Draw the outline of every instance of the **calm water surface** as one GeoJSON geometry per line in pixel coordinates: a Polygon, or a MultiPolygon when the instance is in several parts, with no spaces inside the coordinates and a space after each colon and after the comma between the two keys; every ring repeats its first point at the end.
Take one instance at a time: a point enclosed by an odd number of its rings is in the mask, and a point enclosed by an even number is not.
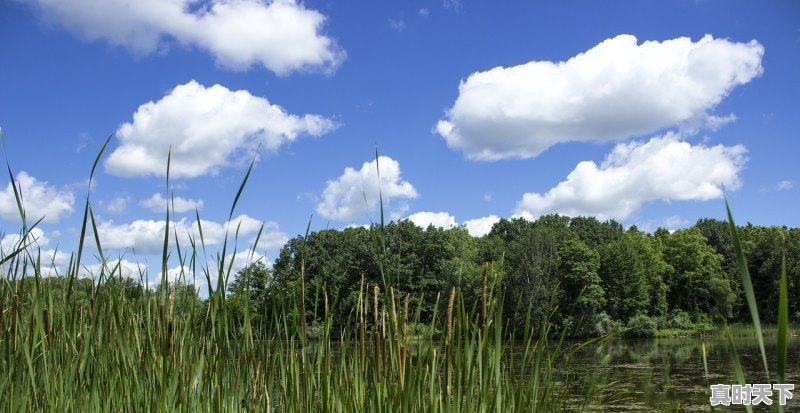
{"type": "MultiPolygon", "coordinates": [[[[588,373],[597,384],[607,387],[600,392],[610,402],[600,411],[711,411],[709,401],[710,393],[709,384],[730,384],[735,383],[728,343],[723,337],[708,338],[679,338],[642,340],[620,339],[611,340],[602,348],[595,347],[579,353],[565,369],[578,376],[582,373],[588,373]],[[705,345],[708,365],[708,378],[705,374],[702,355],[702,345],[705,345]]],[[[736,349],[748,383],[767,383],[757,341],[749,338],[736,338],[736,349]]],[[[795,384],[794,399],[788,401],[785,412],[800,411],[800,338],[794,336],[790,342],[786,382],[795,384]]],[[[774,376],[777,354],[775,339],[770,337],[765,343],[770,372],[774,376]]],[[[730,406],[716,411],[745,411],[744,406],[730,406]]],[[[763,406],[754,406],[754,411],[771,411],[763,406]]]]}

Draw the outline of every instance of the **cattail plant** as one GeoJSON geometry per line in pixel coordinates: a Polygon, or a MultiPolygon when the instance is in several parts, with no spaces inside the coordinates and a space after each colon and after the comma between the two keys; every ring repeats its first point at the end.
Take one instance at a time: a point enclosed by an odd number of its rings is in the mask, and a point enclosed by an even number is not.
{"type": "Polygon", "coordinates": [[[483,336],[485,336],[487,331],[487,295],[488,273],[488,262],[485,262],[483,268],[481,300],[481,318],[482,322],[481,331],[483,336]]]}
{"type": "Polygon", "coordinates": [[[447,314],[445,328],[446,326],[445,347],[445,375],[447,395],[450,396],[452,390],[450,382],[450,369],[451,371],[450,362],[452,353],[451,352],[452,329],[454,304],[456,292],[455,286],[451,290],[447,308],[447,314]]]}
{"type": "MultiPolygon", "coordinates": [[[[325,412],[450,411],[561,411],[567,404],[555,366],[567,351],[542,347],[534,337],[523,344],[539,357],[527,356],[524,366],[532,365],[531,360],[545,360],[534,374],[519,376],[502,349],[515,343],[503,340],[502,305],[491,298],[487,263],[484,267],[480,302],[466,303],[459,289],[436,291],[431,321],[420,322],[424,299],[411,300],[411,295],[392,284],[395,274],[385,263],[386,246],[374,241],[380,274],[361,274],[355,318],[345,320],[338,338],[332,337],[332,318],[341,311],[333,285],[319,282],[316,296],[306,295],[306,247],[301,248],[299,271],[300,300],[296,294],[275,294],[268,309],[258,310],[258,328],[248,329],[252,309],[249,300],[240,308],[234,299],[226,299],[227,281],[233,263],[228,260],[227,239],[214,259],[207,259],[200,215],[195,216],[199,235],[190,237],[189,253],[178,245],[182,238],[168,239],[173,226],[166,224],[161,285],[154,291],[145,285],[141,298],[126,297],[122,276],[107,276],[107,264],[87,195],[78,250],[69,263],[63,291],[54,289],[41,275],[40,265],[31,265],[22,257],[0,257],[0,262],[11,264],[8,275],[0,282],[0,405],[7,411],[96,411],[248,411],[325,412]],[[206,302],[184,313],[186,295],[179,284],[167,282],[166,260],[177,255],[181,264],[186,261],[194,274],[205,276],[208,287],[206,302]],[[83,242],[94,235],[102,276],[84,285],[81,279],[83,242]],[[324,315],[322,334],[309,336],[308,323],[317,323],[319,306],[324,315]],[[367,322],[372,309],[372,351],[368,348],[367,322]],[[333,340],[339,340],[340,351],[332,351],[333,340]],[[490,329],[496,338],[490,346],[487,339],[490,329]],[[464,309],[468,306],[481,312],[479,316],[464,309]],[[440,300],[448,298],[445,312],[440,300]],[[369,285],[373,294],[370,310],[369,285]],[[21,287],[31,281],[31,290],[21,287]],[[444,336],[439,334],[444,320],[444,336]]],[[[249,175],[249,168],[231,208],[232,213],[249,175]]],[[[377,240],[383,226],[370,229],[377,240]]]]}
{"type": "Polygon", "coordinates": [[[374,301],[373,299],[374,306],[373,304],[374,312],[373,310],[374,320],[374,325],[373,329],[375,334],[376,339],[380,337],[378,336],[379,320],[379,308],[378,306],[380,290],[379,286],[375,285],[373,290],[374,294],[373,293],[374,301]]]}

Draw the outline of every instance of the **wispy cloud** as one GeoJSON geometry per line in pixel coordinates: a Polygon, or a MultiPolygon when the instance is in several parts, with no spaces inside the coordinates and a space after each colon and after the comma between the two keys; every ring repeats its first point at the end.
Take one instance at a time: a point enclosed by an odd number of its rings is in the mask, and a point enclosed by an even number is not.
{"type": "Polygon", "coordinates": [[[776,186],[776,190],[780,191],[792,189],[793,187],[793,182],[788,180],[781,180],[776,186]]]}
{"type": "Polygon", "coordinates": [[[406,21],[401,18],[397,19],[389,19],[389,24],[392,29],[398,32],[403,32],[406,27],[406,21]]]}

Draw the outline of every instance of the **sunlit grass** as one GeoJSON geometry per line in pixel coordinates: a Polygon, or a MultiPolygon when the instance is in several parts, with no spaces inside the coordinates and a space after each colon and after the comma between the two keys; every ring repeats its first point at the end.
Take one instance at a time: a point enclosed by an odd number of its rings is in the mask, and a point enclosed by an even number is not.
{"type": "MultiPolygon", "coordinates": [[[[726,198],[725,203],[729,227],[732,237],[737,267],[745,294],[747,305],[751,315],[753,333],[758,342],[765,376],[772,383],[785,383],[787,363],[789,332],[788,309],[788,291],[785,258],[785,251],[782,255],[779,293],[777,327],[777,374],[771,377],[764,343],[765,335],[761,323],[752,282],[737,230],[729,204],[726,198]]],[[[738,384],[744,385],[748,383],[737,353],[732,330],[729,326],[725,326],[734,373],[738,384]]],[[[752,405],[744,405],[747,411],[752,412],[752,405]]],[[[776,403],[778,410],[782,411],[783,407],[776,403]]]]}
{"type": "MultiPolygon", "coordinates": [[[[603,405],[623,405],[637,396],[602,379],[595,371],[570,369],[577,354],[593,353],[598,367],[608,362],[607,337],[575,342],[565,340],[568,331],[552,332],[547,321],[535,326],[530,310],[521,331],[504,324],[499,277],[492,262],[483,265],[480,299],[470,303],[456,287],[437,299],[431,319],[421,334],[410,331],[421,326],[420,308],[412,306],[414,291],[402,291],[392,286],[393,269],[385,266],[384,216],[369,228],[381,282],[367,283],[362,276],[357,302],[345,323],[333,322],[337,298],[329,295],[329,285],[307,290],[303,258],[301,263],[299,296],[276,297],[272,312],[255,318],[246,304],[240,317],[234,316],[225,291],[234,274],[231,252],[236,252],[236,240],[225,239],[219,252],[208,251],[197,211],[198,236],[182,247],[167,223],[161,257],[161,289],[144,288],[142,297],[132,298],[125,294],[122,264],[105,254],[92,211],[91,193],[87,193],[77,250],[73,254],[62,278],[50,279],[42,275],[52,259],[40,254],[31,235],[40,222],[28,223],[21,194],[9,165],[8,172],[22,223],[18,243],[0,258],[3,271],[0,292],[0,407],[8,411],[293,411],[377,412],[416,411],[444,412],[557,411],[603,410],[603,405]],[[180,283],[194,284],[197,276],[207,285],[207,299],[200,301],[180,293],[180,283]],[[101,271],[92,279],[80,278],[89,254],[99,259],[101,271]],[[171,259],[190,270],[175,285],[166,277],[171,259]],[[321,318],[311,320],[318,311],[307,307],[307,301],[323,309],[321,318]]],[[[757,338],[765,375],[775,382],[785,381],[789,332],[786,269],[782,265],[777,326],[761,326],[752,285],[731,213],[729,219],[740,274],[753,324],[722,331],[729,344],[734,379],[745,384],[748,377],[736,352],[735,337],[757,338]],[[778,350],[776,370],[770,376],[764,342],[775,337],[778,350]]],[[[229,223],[250,176],[251,164],[230,204],[229,223]]],[[[710,372],[704,343],[701,354],[706,381],[710,372]]],[[[105,144],[90,171],[90,181],[105,148],[105,144]]],[[[168,224],[173,217],[168,207],[164,217],[168,224]]],[[[151,279],[142,271],[139,282],[151,279]]],[[[166,163],[169,189],[169,157],[166,163]]]]}
{"type": "MultiPolygon", "coordinates": [[[[368,285],[362,281],[357,305],[340,331],[333,331],[332,308],[336,303],[324,286],[317,291],[307,291],[301,270],[301,297],[284,297],[256,329],[247,304],[243,319],[233,318],[225,293],[234,266],[227,253],[236,246],[226,238],[212,265],[199,265],[208,254],[202,232],[182,249],[167,223],[161,257],[161,289],[144,288],[143,297],[132,299],[124,294],[122,266],[105,255],[98,233],[89,193],[87,194],[77,251],[73,253],[62,280],[43,277],[42,266],[49,259],[36,252],[29,236],[38,223],[28,226],[22,197],[9,166],[8,170],[22,222],[20,244],[1,258],[4,270],[0,294],[0,404],[7,411],[294,411],[312,412],[475,411],[481,412],[581,410],[592,405],[600,389],[587,374],[564,373],[575,352],[589,346],[603,347],[603,338],[567,345],[564,333],[551,339],[546,329],[526,323],[524,331],[505,331],[501,303],[495,291],[499,281],[490,263],[485,264],[480,302],[466,302],[459,289],[451,289],[444,312],[435,312],[427,331],[443,331],[442,340],[435,334],[409,335],[409,325],[420,325],[420,311],[409,305],[410,292],[396,290],[389,281],[392,269],[383,267],[383,221],[372,226],[373,247],[380,266],[382,283],[368,285]],[[167,278],[168,263],[174,258],[206,281],[209,297],[199,305],[188,301],[167,278]],[[305,298],[311,294],[323,311],[321,335],[309,339],[305,298]],[[80,277],[88,250],[83,241],[91,240],[102,271],[90,281],[80,277]]],[[[248,181],[251,164],[231,204],[231,217],[248,181]]],[[[102,154],[102,149],[91,170],[90,181],[102,154]]],[[[169,222],[172,215],[167,207],[164,219],[169,222]]],[[[184,273],[182,282],[194,282],[184,273]]],[[[150,278],[143,272],[140,282],[150,278]]]]}

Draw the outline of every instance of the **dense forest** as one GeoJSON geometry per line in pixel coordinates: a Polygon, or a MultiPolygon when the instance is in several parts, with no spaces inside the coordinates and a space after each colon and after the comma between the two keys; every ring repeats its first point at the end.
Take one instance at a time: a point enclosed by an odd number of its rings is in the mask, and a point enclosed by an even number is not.
{"type": "MultiPolygon", "coordinates": [[[[333,332],[352,321],[360,292],[392,285],[400,303],[408,294],[416,333],[437,333],[434,313],[442,314],[452,288],[458,289],[465,308],[478,316],[484,276],[502,305],[502,315],[510,335],[523,330],[526,325],[555,332],[566,331],[569,336],[595,336],[615,332],[636,336],[651,336],[657,333],[694,334],[724,323],[751,322],[737,269],[728,222],[703,218],[691,227],[671,232],[661,228],[650,234],[633,227],[626,229],[614,220],[602,222],[594,218],[546,215],[533,222],[522,219],[500,220],[485,237],[473,237],[462,227],[444,229],[431,226],[424,229],[407,220],[366,228],[328,229],[293,238],[283,246],[274,264],[258,261],[227,279],[225,304],[231,310],[233,331],[243,323],[239,315],[247,313],[255,329],[270,323],[274,313],[287,308],[300,313],[300,300],[305,296],[305,314],[310,336],[319,328],[326,306],[333,312],[333,332]]],[[[790,322],[800,322],[800,228],[754,226],[749,224],[738,228],[752,279],[762,323],[776,323],[781,260],[785,256],[788,279],[790,322]]],[[[173,306],[201,325],[206,307],[192,285],[172,285],[173,306]]],[[[149,292],[135,279],[106,280],[103,289],[120,284],[129,300],[143,297],[149,292]]],[[[74,300],[84,300],[93,295],[93,281],[89,279],[76,279],[74,300]]],[[[46,280],[55,289],[66,288],[68,279],[46,280]]]]}
{"type": "MultiPolygon", "coordinates": [[[[419,309],[419,323],[429,324],[435,306],[444,307],[451,287],[459,289],[468,308],[476,308],[480,301],[484,268],[502,301],[505,321],[512,331],[522,329],[526,322],[560,331],[566,327],[571,336],[589,336],[624,330],[629,335],[650,336],[658,330],[700,331],[725,322],[750,322],[736,265],[728,222],[702,218],[692,227],[671,232],[661,228],[650,234],[631,226],[626,230],[616,220],[601,222],[594,218],[546,215],[533,222],[521,219],[500,220],[485,237],[471,237],[464,228],[443,229],[430,226],[424,229],[407,220],[369,229],[360,227],[321,231],[291,239],[283,248],[271,269],[259,262],[240,272],[229,286],[230,300],[241,306],[247,296],[253,314],[269,317],[271,306],[290,298],[299,299],[303,287],[306,291],[307,323],[312,324],[323,316],[319,295],[323,288],[334,304],[335,323],[345,324],[352,317],[361,285],[382,287],[385,278],[401,295],[409,294],[413,308],[419,309]]],[[[781,259],[786,256],[790,303],[790,320],[800,320],[800,302],[795,299],[800,291],[800,228],[764,227],[749,224],[738,228],[754,286],[762,322],[774,324],[776,320],[781,259]]]]}

